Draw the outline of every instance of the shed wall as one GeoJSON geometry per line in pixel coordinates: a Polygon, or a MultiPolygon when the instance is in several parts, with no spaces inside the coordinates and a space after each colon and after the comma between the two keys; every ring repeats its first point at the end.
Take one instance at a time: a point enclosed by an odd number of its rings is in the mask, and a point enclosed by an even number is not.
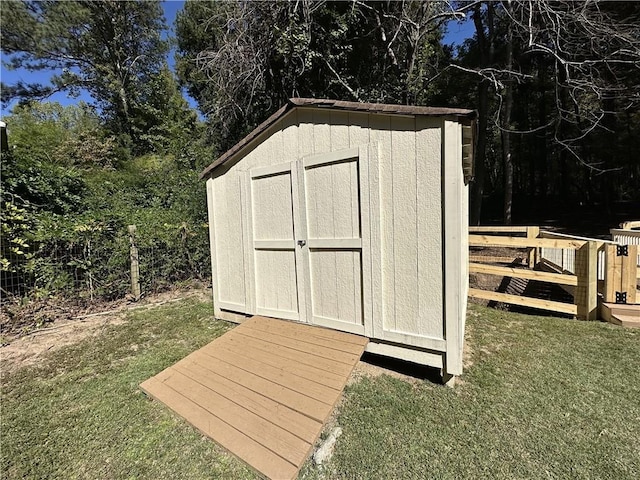
{"type": "MultiPolygon", "coordinates": [[[[373,337],[444,351],[444,315],[443,162],[456,161],[456,180],[460,182],[460,195],[467,195],[462,180],[461,153],[457,150],[445,158],[443,145],[445,124],[443,117],[409,116],[354,113],[321,109],[294,109],[258,138],[255,147],[234,165],[214,172],[214,177],[208,180],[213,221],[212,254],[214,265],[214,294],[217,307],[251,314],[255,300],[246,270],[260,267],[251,265],[253,250],[247,241],[246,230],[256,225],[246,225],[246,194],[242,186],[246,173],[252,169],[293,162],[305,156],[370,145],[376,150],[375,161],[370,159],[369,172],[352,171],[353,164],[331,165],[333,178],[338,182],[347,175],[368,175],[374,189],[371,199],[372,261],[372,292],[367,292],[373,303],[373,337]]],[[[353,300],[344,298],[354,293],[328,280],[323,290],[322,308],[329,312],[352,304],[353,300]]],[[[322,252],[335,258],[323,264],[349,269],[357,267],[359,259],[347,252],[322,252]]],[[[328,212],[341,211],[332,204],[343,201],[328,192],[307,192],[326,203],[319,206],[328,212]]],[[[457,242],[466,220],[466,204],[457,204],[449,214],[449,222],[459,222],[457,242]]],[[[338,234],[343,228],[346,237],[351,236],[354,228],[361,228],[354,219],[336,218],[338,234]]],[[[335,276],[336,271],[316,272],[321,278],[335,276]]],[[[291,293],[288,297],[293,302],[296,296],[291,293]]]]}

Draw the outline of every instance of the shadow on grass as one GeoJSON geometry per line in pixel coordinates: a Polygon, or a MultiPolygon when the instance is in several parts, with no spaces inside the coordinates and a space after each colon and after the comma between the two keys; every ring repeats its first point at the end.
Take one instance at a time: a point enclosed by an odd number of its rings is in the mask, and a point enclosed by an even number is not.
{"type": "Polygon", "coordinates": [[[440,369],[417,364],[415,363],[393,358],[376,355],[365,352],[361,359],[364,362],[377,367],[393,371],[400,374],[419,380],[423,380],[437,384],[442,384],[442,379],[440,369]]]}

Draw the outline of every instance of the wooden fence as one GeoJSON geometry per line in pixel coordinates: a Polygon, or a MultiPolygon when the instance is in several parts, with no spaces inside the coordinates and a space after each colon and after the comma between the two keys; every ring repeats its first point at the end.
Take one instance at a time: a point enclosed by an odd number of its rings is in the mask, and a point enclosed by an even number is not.
{"type": "Polygon", "coordinates": [[[470,256],[469,272],[527,279],[570,287],[573,292],[574,302],[569,303],[471,288],[468,294],[472,297],[575,315],[580,319],[596,320],[598,308],[597,261],[598,242],[571,238],[542,238],[539,227],[469,227],[469,247],[501,247],[525,249],[528,269],[507,266],[493,265],[481,262],[497,263],[494,257],[470,256]],[[541,252],[543,248],[570,250],[574,253],[573,270],[545,271],[533,269],[541,263],[541,252]]]}
{"type": "Polygon", "coordinates": [[[624,225],[619,233],[617,229],[611,230],[613,241],[566,235],[552,232],[541,231],[539,227],[532,226],[512,227],[470,227],[469,247],[497,247],[513,253],[509,256],[498,255],[470,255],[469,272],[539,281],[560,286],[573,296],[573,303],[561,302],[526,296],[471,288],[469,295],[473,297],[575,315],[581,319],[592,320],[598,317],[598,303],[618,303],[634,304],[640,300],[636,286],[640,277],[640,232],[630,228],[640,228],[640,222],[632,222],[624,225]]]}

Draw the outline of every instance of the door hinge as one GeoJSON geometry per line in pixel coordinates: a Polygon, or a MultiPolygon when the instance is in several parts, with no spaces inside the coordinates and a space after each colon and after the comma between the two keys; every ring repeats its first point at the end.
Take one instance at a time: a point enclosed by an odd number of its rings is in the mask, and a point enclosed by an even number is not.
{"type": "Polygon", "coordinates": [[[619,256],[628,256],[628,246],[626,245],[616,245],[616,255],[619,256]]]}

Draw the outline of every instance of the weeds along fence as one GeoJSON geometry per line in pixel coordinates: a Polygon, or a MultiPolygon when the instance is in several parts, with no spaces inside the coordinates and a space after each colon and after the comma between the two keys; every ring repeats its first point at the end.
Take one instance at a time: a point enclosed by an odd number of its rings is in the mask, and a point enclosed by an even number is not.
{"type": "Polygon", "coordinates": [[[3,247],[0,283],[2,303],[20,300],[60,296],[83,303],[123,298],[131,294],[136,297],[164,290],[182,282],[192,280],[211,281],[207,224],[191,225],[183,223],[178,225],[145,225],[112,227],[98,224],[79,226],[57,238],[44,241],[33,240],[25,243],[22,249],[3,247]],[[132,274],[135,270],[140,290],[131,292],[132,274]],[[136,268],[132,268],[134,249],[136,268]]]}

